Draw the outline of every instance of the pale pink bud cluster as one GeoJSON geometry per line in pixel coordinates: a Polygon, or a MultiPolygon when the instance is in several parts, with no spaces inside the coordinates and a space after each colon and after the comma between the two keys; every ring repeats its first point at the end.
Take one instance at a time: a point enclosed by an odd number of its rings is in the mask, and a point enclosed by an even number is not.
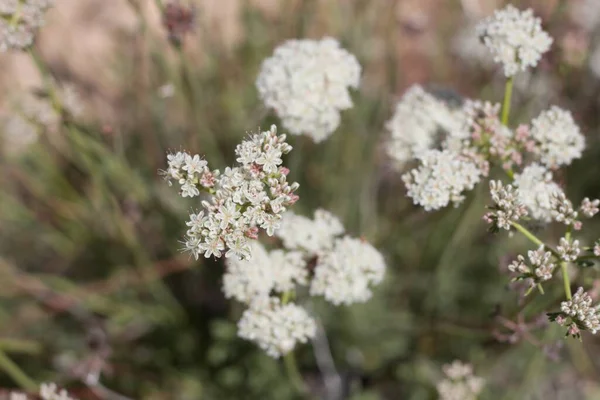
{"type": "Polygon", "coordinates": [[[490,194],[495,206],[489,207],[492,211],[488,212],[484,217],[485,221],[492,224],[492,229],[497,230],[501,229],[510,230],[511,226],[511,222],[515,222],[527,215],[527,211],[525,207],[520,201],[518,191],[514,189],[512,185],[503,185],[501,181],[492,181],[490,183],[490,194]]]}

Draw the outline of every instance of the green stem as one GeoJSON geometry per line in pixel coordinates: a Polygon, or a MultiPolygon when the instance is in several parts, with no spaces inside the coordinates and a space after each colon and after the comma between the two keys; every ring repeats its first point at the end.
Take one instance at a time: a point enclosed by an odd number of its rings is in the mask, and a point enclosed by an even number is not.
{"type": "Polygon", "coordinates": [[[532,233],[527,229],[520,224],[514,221],[510,224],[514,227],[526,237],[531,241],[539,246],[544,245],[544,243],[532,233]]]}
{"type": "Polygon", "coordinates": [[[37,390],[38,385],[17,366],[1,349],[0,352],[0,370],[2,370],[16,383],[23,389],[29,391],[33,391],[37,390]]]}
{"type": "Polygon", "coordinates": [[[562,277],[563,279],[565,294],[568,300],[571,300],[572,297],[570,285],[570,282],[567,269],[567,263],[565,262],[561,262],[562,277]]]}
{"type": "Polygon", "coordinates": [[[510,111],[512,94],[513,88],[514,77],[509,77],[506,83],[504,99],[502,111],[502,124],[507,125],[508,123],[510,111]]]}
{"type": "Polygon", "coordinates": [[[52,80],[52,76],[50,72],[42,58],[35,48],[35,46],[30,46],[28,51],[36,66],[40,74],[43,81],[45,87],[51,100],[54,110],[60,115],[62,115],[62,111],[63,109],[62,104],[57,94],[52,80]]]}
{"type": "Polygon", "coordinates": [[[288,377],[296,390],[300,393],[307,393],[306,388],[304,382],[300,373],[298,369],[296,360],[293,351],[291,351],[284,356],[284,362],[286,370],[288,377]]]}

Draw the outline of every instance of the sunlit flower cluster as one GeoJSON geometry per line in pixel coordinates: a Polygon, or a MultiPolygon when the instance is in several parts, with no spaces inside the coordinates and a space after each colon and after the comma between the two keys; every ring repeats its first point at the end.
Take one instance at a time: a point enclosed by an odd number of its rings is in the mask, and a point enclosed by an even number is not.
{"type": "Polygon", "coordinates": [[[397,104],[392,118],[385,124],[390,133],[390,138],[386,147],[386,151],[397,167],[402,168],[408,162],[423,155],[427,150],[432,149],[437,139],[443,138],[442,134],[446,134],[458,128],[461,121],[460,110],[453,109],[445,102],[428,93],[419,85],[414,85],[405,93],[397,104]]]}
{"type": "Polygon", "coordinates": [[[259,227],[265,230],[268,235],[273,235],[281,220],[281,215],[299,198],[293,193],[298,187],[297,183],[289,184],[286,179],[289,170],[282,166],[282,155],[290,152],[292,148],[285,140],[285,135],[277,135],[276,127],[272,126],[270,130],[252,136],[237,146],[236,151],[238,166],[225,169],[223,173],[217,170],[210,171],[206,162],[197,155],[193,156],[184,152],[168,155],[168,169],[163,172],[167,180],[175,180],[180,184],[182,197],[192,197],[199,196],[201,191],[210,197],[202,202],[203,210],[191,214],[188,226],[185,248],[198,258],[201,253],[206,257],[220,257],[224,251],[226,257],[235,256],[241,259],[251,258],[251,250],[248,241],[257,237],[259,227]]]}
{"type": "Polygon", "coordinates": [[[542,28],[540,19],[535,17],[532,10],[520,11],[511,5],[507,5],[504,9],[495,11],[494,15],[480,22],[477,28],[478,35],[491,52],[495,62],[502,64],[506,76],[511,77],[520,71],[524,71],[531,67],[535,67],[543,54],[549,50],[553,40],[542,28]]]}
{"type": "Polygon", "coordinates": [[[54,0],[0,0],[0,53],[13,49],[22,50],[27,48],[32,45],[36,32],[45,22],[44,15],[47,9],[53,5],[54,0]]]}
{"type": "Polygon", "coordinates": [[[533,150],[543,164],[550,168],[555,168],[568,165],[575,159],[580,158],[585,146],[585,138],[581,133],[570,112],[554,106],[543,112],[531,122],[531,137],[537,143],[533,150]]]}
{"type": "Polygon", "coordinates": [[[446,377],[437,384],[437,390],[441,400],[476,400],[479,394],[482,390],[485,383],[484,379],[474,375],[472,366],[461,362],[455,359],[451,364],[447,364],[441,367],[446,377]]]}
{"type": "Polygon", "coordinates": [[[340,111],[351,108],[353,104],[348,89],[359,87],[361,67],[355,57],[341,47],[337,40],[330,38],[319,40],[289,40],[276,48],[273,56],[264,61],[256,81],[258,92],[266,107],[274,110],[285,128],[291,133],[297,135],[308,135],[316,142],[321,142],[330,136],[340,124],[340,111]]]}
{"type": "Polygon", "coordinates": [[[314,218],[312,219],[289,212],[284,214],[280,227],[276,232],[276,236],[281,239],[285,248],[291,250],[298,250],[303,252],[310,256],[314,256],[325,250],[332,248],[335,238],[344,233],[344,228],[340,220],[335,216],[327,211],[318,208],[314,213],[314,218]]]}

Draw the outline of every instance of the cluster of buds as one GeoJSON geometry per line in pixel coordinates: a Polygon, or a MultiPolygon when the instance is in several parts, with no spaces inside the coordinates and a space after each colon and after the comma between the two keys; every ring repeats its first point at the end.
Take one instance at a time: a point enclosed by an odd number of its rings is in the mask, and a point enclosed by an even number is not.
{"type": "Polygon", "coordinates": [[[531,288],[543,282],[550,280],[556,266],[552,261],[552,253],[545,250],[543,244],[536,250],[528,251],[528,257],[530,266],[528,266],[524,257],[521,255],[507,267],[511,272],[519,274],[514,280],[527,280],[529,283],[531,288]]]}
{"type": "Polygon", "coordinates": [[[600,329],[600,315],[598,310],[598,306],[593,306],[591,296],[580,286],[577,291],[573,296],[571,300],[561,302],[561,312],[548,313],[549,320],[557,322],[559,325],[568,327],[567,335],[577,338],[581,338],[581,331],[586,330],[595,335],[600,329]]]}
{"type": "Polygon", "coordinates": [[[518,191],[514,189],[511,184],[504,186],[501,181],[492,181],[490,183],[490,193],[495,206],[488,207],[491,211],[485,214],[484,220],[491,224],[491,230],[496,232],[501,229],[510,230],[512,222],[516,222],[521,218],[527,215],[527,211],[525,207],[519,200],[518,191]]]}
{"type": "Polygon", "coordinates": [[[570,201],[562,191],[557,191],[553,193],[551,200],[551,211],[553,219],[557,222],[562,223],[568,226],[573,226],[577,230],[581,229],[581,222],[577,220],[578,212],[574,210],[572,202],[570,201]]]}

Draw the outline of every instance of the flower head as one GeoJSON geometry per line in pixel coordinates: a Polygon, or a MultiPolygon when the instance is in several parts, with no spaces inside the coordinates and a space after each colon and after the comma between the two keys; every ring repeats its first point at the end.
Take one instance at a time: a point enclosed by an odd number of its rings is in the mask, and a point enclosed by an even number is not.
{"type": "Polygon", "coordinates": [[[193,156],[183,152],[168,155],[168,169],[162,173],[168,181],[177,181],[181,186],[181,196],[186,197],[195,197],[203,193],[208,194],[208,200],[202,201],[203,211],[191,214],[188,226],[185,248],[198,258],[201,253],[206,257],[220,257],[224,253],[226,257],[236,256],[241,259],[247,259],[252,255],[248,240],[256,238],[258,227],[263,228],[271,236],[279,226],[283,212],[298,199],[294,192],[298,187],[298,183],[288,184],[286,177],[288,170],[282,166],[281,155],[289,153],[292,147],[285,142],[286,135],[277,135],[277,128],[273,125],[270,130],[252,136],[237,146],[236,153],[239,166],[226,169],[222,175],[219,170],[210,171],[206,162],[197,155],[193,156]]]}
{"type": "Polygon", "coordinates": [[[490,194],[495,206],[489,207],[492,210],[483,217],[486,221],[493,224],[491,229],[496,230],[501,229],[510,230],[511,226],[511,222],[517,221],[527,214],[527,208],[521,203],[520,198],[519,191],[514,189],[512,185],[503,185],[501,181],[492,181],[490,183],[490,194]]]}
{"type": "Polygon", "coordinates": [[[297,343],[305,343],[316,335],[316,323],[304,308],[292,303],[283,305],[276,297],[267,299],[256,299],[243,314],[238,324],[238,335],[242,338],[254,342],[271,357],[277,358],[293,350],[297,343]]]}
{"type": "Polygon", "coordinates": [[[579,241],[577,240],[571,241],[564,237],[561,238],[557,247],[557,251],[561,258],[563,260],[567,262],[572,262],[576,260],[580,252],[579,241]]]}
{"type": "Polygon", "coordinates": [[[558,193],[563,193],[561,188],[553,180],[552,173],[542,166],[536,163],[532,163],[523,169],[521,173],[515,175],[514,184],[518,190],[519,196],[519,201],[527,208],[529,216],[534,219],[548,223],[554,219],[553,212],[553,199],[558,193]]]}
{"type": "Polygon", "coordinates": [[[448,150],[429,150],[419,158],[420,166],[404,174],[402,178],[408,190],[407,195],[412,198],[414,203],[420,205],[427,211],[435,210],[445,207],[450,203],[458,206],[464,199],[464,192],[472,190],[483,174],[477,163],[468,157],[448,150]]]}
{"type": "Polygon", "coordinates": [[[461,121],[460,110],[452,110],[448,104],[428,93],[419,85],[414,85],[405,93],[397,104],[392,118],[385,124],[390,133],[390,137],[386,149],[388,154],[398,168],[402,168],[407,162],[419,157],[432,148],[439,134],[449,132],[457,128],[461,121]]]}
{"type": "Polygon", "coordinates": [[[530,67],[535,67],[543,54],[549,50],[553,40],[541,27],[541,19],[534,17],[532,10],[520,11],[511,5],[507,5],[504,9],[495,11],[494,15],[483,20],[477,27],[477,31],[481,39],[491,52],[495,62],[502,64],[506,76],[511,77],[520,71],[524,71],[530,67]]]}
{"type": "Polygon", "coordinates": [[[324,252],[319,255],[314,272],[314,277],[310,285],[310,295],[322,295],[328,301],[336,305],[342,304],[347,305],[359,302],[365,302],[372,297],[371,287],[380,283],[383,279],[386,266],[382,255],[371,245],[363,240],[351,238],[347,236],[336,240],[333,249],[324,252]]]}
{"type": "Polygon", "coordinates": [[[600,204],[600,200],[598,199],[591,200],[587,197],[583,199],[583,200],[580,207],[580,210],[583,215],[589,218],[591,218],[595,216],[600,210],[599,208],[600,204]]]}
{"type": "Polygon", "coordinates": [[[337,40],[330,38],[319,40],[290,40],[279,46],[271,57],[264,61],[256,81],[258,92],[266,107],[274,110],[285,128],[291,133],[297,135],[306,134],[316,142],[321,142],[331,135],[340,124],[340,111],[351,108],[353,104],[347,88],[358,88],[361,68],[354,56],[341,48],[337,40]]]}
{"type": "Polygon", "coordinates": [[[62,389],[60,391],[55,383],[42,383],[40,387],[39,394],[42,400],[77,400],[71,397],[70,397],[66,390],[62,389]]]}
{"type": "Polygon", "coordinates": [[[543,244],[536,250],[528,251],[528,258],[530,266],[527,265],[525,258],[521,255],[518,256],[517,260],[513,261],[508,267],[510,271],[517,274],[517,279],[523,279],[529,281],[530,287],[532,287],[542,282],[550,280],[556,265],[550,261],[552,261],[552,253],[545,250],[543,244]]]}
{"type": "Polygon", "coordinates": [[[577,291],[573,296],[571,300],[561,302],[561,312],[549,313],[548,315],[551,320],[569,328],[566,334],[578,338],[581,336],[580,331],[586,330],[595,335],[600,329],[600,315],[598,311],[598,307],[592,305],[592,299],[590,295],[584,291],[580,286],[577,291]]]}
{"type": "Polygon", "coordinates": [[[330,212],[321,209],[317,209],[312,220],[306,217],[289,212],[284,213],[279,229],[274,234],[281,239],[285,248],[291,250],[298,250],[303,252],[310,256],[316,255],[322,251],[333,247],[335,237],[339,236],[344,232],[344,228],[340,220],[330,212]]]}
{"type": "Polygon", "coordinates": [[[556,106],[552,106],[551,108],[543,112],[531,122],[531,137],[535,142],[535,146],[533,150],[543,164],[552,169],[568,165],[575,159],[580,158],[585,147],[585,139],[573,118],[571,113],[556,106]]]}
{"type": "Polygon", "coordinates": [[[444,365],[442,369],[446,377],[436,385],[441,400],[476,400],[484,385],[485,381],[481,378],[474,375],[472,366],[461,362],[456,360],[449,364],[444,365]]]}

